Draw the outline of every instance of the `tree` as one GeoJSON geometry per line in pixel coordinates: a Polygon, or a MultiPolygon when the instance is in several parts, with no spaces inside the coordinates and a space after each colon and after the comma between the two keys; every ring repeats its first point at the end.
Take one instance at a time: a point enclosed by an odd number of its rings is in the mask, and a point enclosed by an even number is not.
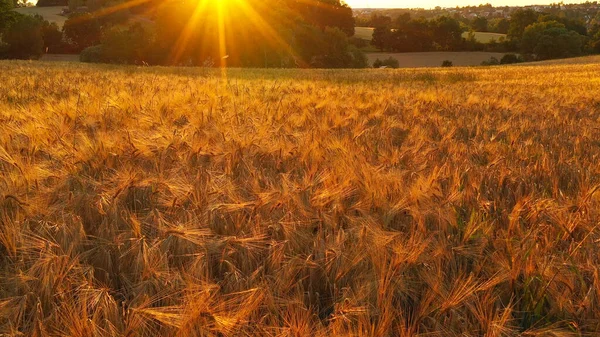
{"type": "Polygon", "coordinates": [[[588,35],[588,30],[585,23],[582,21],[556,15],[550,14],[542,15],[538,16],[538,22],[555,21],[564,24],[566,29],[574,31],[581,35],[588,35]]]}
{"type": "Polygon", "coordinates": [[[490,28],[490,31],[497,33],[503,34],[507,34],[510,27],[510,22],[508,19],[504,18],[498,18],[500,19],[496,19],[492,20],[489,24],[490,28]]]}
{"type": "Polygon", "coordinates": [[[125,29],[116,28],[106,33],[102,38],[99,59],[90,61],[101,62],[132,64],[140,64],[144,63],[153,64],[158,63],[158,60],[154,59],[151,51],[154,44],[154,34],[149,28],[145,27],[140,23],[136,23],[125,29]]]}
{"type": "Polygon", "coordinates": [[[391,39],[391,30],[387,27],[376,27],[373,32],[372,41],[371,39],[371,44],[376,47],[381,51],[383,51],[389,48],[389,44],[391,39]]]}
{"type": "Polygon", "coordinates": [[[521,49],[524,54],[533,54],[540,60],[576,56],[581,54],[584,43],[585,37],[574,31],[566,29],[565,25],[556,21],[547,21],[533,24],[527,27],[524,32],[521,41],[521,49]]]}
{"type": "Polygon", "coordinates": [[[315,0],[311,1],[299,0],[289,0],[289,7],[301,16],[305,21],[322,29],[323,30],[327,27],[339,29],[349,36],[353,36],[355,23],[352,10],[348,5],[339,0],[315,0]]]}
{"type": "Polygon", "coordinates": [[[0,35],[12,24],[22,15],[14,11],[12,11],[13,5],[12,1],[8,0],[0,0],[0,35]]]}
{"type": "Polygon", "coordinates": [[[488,30],[488,22],[487,18],[483,17],[477,17],[473,19],[471,23],[471,27],[474,31],[479,32],[487,32],[488,30]]]}
{"type": "Polygon", "coordinates": [[[539,13],[529,9],[518,9],[512,14],[509,28],[507,33],[509,38],[516,40],[520,40],[524,32],[526,27],[536,22],[538,18],[539,13]]]}
{"type": "Polygon", "coordinates": [[[101,25],[98,19],[93,14],[86,13],[72,15],[65,23],[63,29],[65,35],[80,51],[90,46],[99,44],[101,35],[101,25]]]}
{"type": "MultiPolygon", "coordinates": [[[[351,48],[348,43],[347,33],[336,27],[321,27],[306,20],[288,5],[294,4],[292,0],[256,0],[236,6],[236,2],[232,2],[230,6],[221,7],[215,2],[209,2],[199,8],[197,0],[183,0],[164,4],[154,9],[156,25],[151,30],[138,25],[125,29],[116,27],[112,29],[104,29],[102,38],[96,42],[102,44],[84,49],[82,60],[93,62],[136,63],[144,62],[154,64],[177,65],[208,65],[246,67],[358,67],[366,65],[364,56],[359,50],[351,48]],[[219,23],[219,10],[222,14],[227,20],[227,24],[221,27],[219,23]]],[[[79,26],[93,21],[88,17],[65,25],[65,31],[71,40],[88,42],[95,39],[80,35],[89,31],[79,26]]]]}
{"type": "Polygon", "coordinates": [[[43,42],[43,50],[49,53],[58,53],[63,52],[65,47],[63,41],[63,34],[59,29],[56,23],[51,23],[45,20],[40,16],[37,17],[41,22],[41,30],[43,42]]]}
{"type": "Polygon", "coordinates": [[[391,17],[382,15],[379,15],[375,13],[373,13],[371,17],[369,25],[374,28],[381,27],[388,27],[391,25],[392,21],[391,17]]]}
{"type": "Polygon", "coordinates": [[[460,25],[460,23],[456,20],[446,16],[442,16],[435,19],[430,22],[432,29],[432,36],[435,43],[437,43],[442,50],[457,50],[462,43],[462,36],[463,30],[460,25]]]}
{"type": "Polygon", "coordinates": [[[37,58],[42,55],[44,43],[42,32],[42,24],[44,22],[33,16],[25,15],[19,15],[16,19],[4,32],[2,36],[2,40],[6,45],[6,57],[10,58],[25,59],[37,58]]]}

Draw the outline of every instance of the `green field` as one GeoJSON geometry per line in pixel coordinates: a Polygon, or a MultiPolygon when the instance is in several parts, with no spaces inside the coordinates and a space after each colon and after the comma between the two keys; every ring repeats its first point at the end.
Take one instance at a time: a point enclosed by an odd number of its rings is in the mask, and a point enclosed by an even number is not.
{"type": "Polygon", "coordinates": [[[318,337],[417,336],[556,337],[595,336],[600,325],[600,165],[600,57],[567,60],[563,63],[493,67],[381,70],[281,70],[144,67],[0,60],[0,336],[101,337],[199,336],[318,337]]]}
{"type": "Polygon", "coordinates": [[[65,6],[54,6],[50,7],[26,7],[13,9],[21,14],[34,15],[40,15],[46,20],[52,23],[56,23],[61,29],[68,17],[60,15],[65,6]]]}
{"type": "MultiPolygon", "coordinates": [[[[483,43],[489,43],[492,39],[497,41],[501,38],[506,36],[505,34],[501,34],[485,32],[474,32],[474,36],[477,41],[483,43]]],[[[373,34],[374,28],[366,27],[355,27],[355,36],[369,41],[372,40],[372,36],[373,34]]],[[[470,32],[466,32],[462,34],[464,38],[468,38],[470,32]]]]}

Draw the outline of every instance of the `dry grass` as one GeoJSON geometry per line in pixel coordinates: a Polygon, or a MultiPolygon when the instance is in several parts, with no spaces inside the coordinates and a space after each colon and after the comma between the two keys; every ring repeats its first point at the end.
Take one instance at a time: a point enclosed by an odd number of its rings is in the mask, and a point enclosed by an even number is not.
{"type": "Polygon", "coordinates": [[[600,327],[599,199],[600,169],[600,69],[595,65],[387,71],[356,71],[232,70],[225,84],[217,72],[205,70],[0,62],[0,335],[13,336],[562,336],[593,335],[600,327]]]}

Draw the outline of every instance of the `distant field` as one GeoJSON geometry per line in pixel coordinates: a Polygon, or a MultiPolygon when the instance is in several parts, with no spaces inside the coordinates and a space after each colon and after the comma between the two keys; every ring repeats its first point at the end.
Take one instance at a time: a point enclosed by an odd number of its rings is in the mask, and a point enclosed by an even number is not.
{"type": "Polygon", "coordinates": [[[51,7],[28,7],[13,9],[16,11],[23,14],[33,15],[37,14],[42,16],[45,19],[52,23],[56,23],[61,29],[68,17],[59,15],[64,7],[65,6],[53,6],[51,7]]]}
{"type": "MultiPolygon", "coordinates": [[[[506,38],[506,34],[493,33],[485,32],[474,32],[474,34],[475,40],[481,43],[488,43],[492,41],[493,40],[497,41],[501,38],[506,38]]],[[[469,34],[469,32],[464,32],[462,36],[464,37],[462,38],[468,38],[469,34]]]]}
{"type": "MultiPolygon", "coordinates": [[[[497,41],[502,37],[506,37],[506,35],[502,34],[483,32],[474,32],[475,39],[479,42],[484,43],[489,43],[493,39],[497,41]]],[[[355,36],[367,40],[372,40],[372,36],[373,34],[374,28],[366,27],[355,27],[355,36]]],[[[464,38],[467,38],[470,33],[466,32],[462,34],[464,38]]]]}
{"type": "Polygon", "coordinates": [[[381,59],[381,60],[392,57],[398,60],[401,68],[439,67],[444,60],[451,60],[454,66],[474,66],[481,65],[482,61],[488,61],[491,57],[495,57],[500,60],[505,54],[501,53],[479,52],[420,52],[418,53],[368,53],[367,56],[371,66],[376,59],[381,59]]]}
{"type": "Polygon", "coordinates": [[[0,204],[0,336],[197,337],[407,337],[411,336],[560,337],[596,336],[600,325],[600,69],[597,58],[571,59],[576,64],[436,69],[365,70],[233,69],[225,74],[218,69],[145,67],[12,61],[0,61],[0,204]]]}
{"type": "Polygon", "coordinates": [[[355,37],[361,38],[369,41],[372,40],[372,39],[374,28],[366,27],[355,27],[355,37]]]}

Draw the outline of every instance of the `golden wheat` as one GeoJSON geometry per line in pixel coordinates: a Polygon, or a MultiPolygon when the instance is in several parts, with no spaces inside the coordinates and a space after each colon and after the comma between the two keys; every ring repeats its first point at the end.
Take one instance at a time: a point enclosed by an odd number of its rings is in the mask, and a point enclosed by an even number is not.
{"type": "Polygon", "coordinates": [[[144,68],[0,61],[0,334],[8,336],[547,336],[592,335],[600,329],[599,191],[600,181],[600,68],[595,64],[387,71],[267,70],[229,70],[225,80],[220,72],[203,69],[144,68]]]}

